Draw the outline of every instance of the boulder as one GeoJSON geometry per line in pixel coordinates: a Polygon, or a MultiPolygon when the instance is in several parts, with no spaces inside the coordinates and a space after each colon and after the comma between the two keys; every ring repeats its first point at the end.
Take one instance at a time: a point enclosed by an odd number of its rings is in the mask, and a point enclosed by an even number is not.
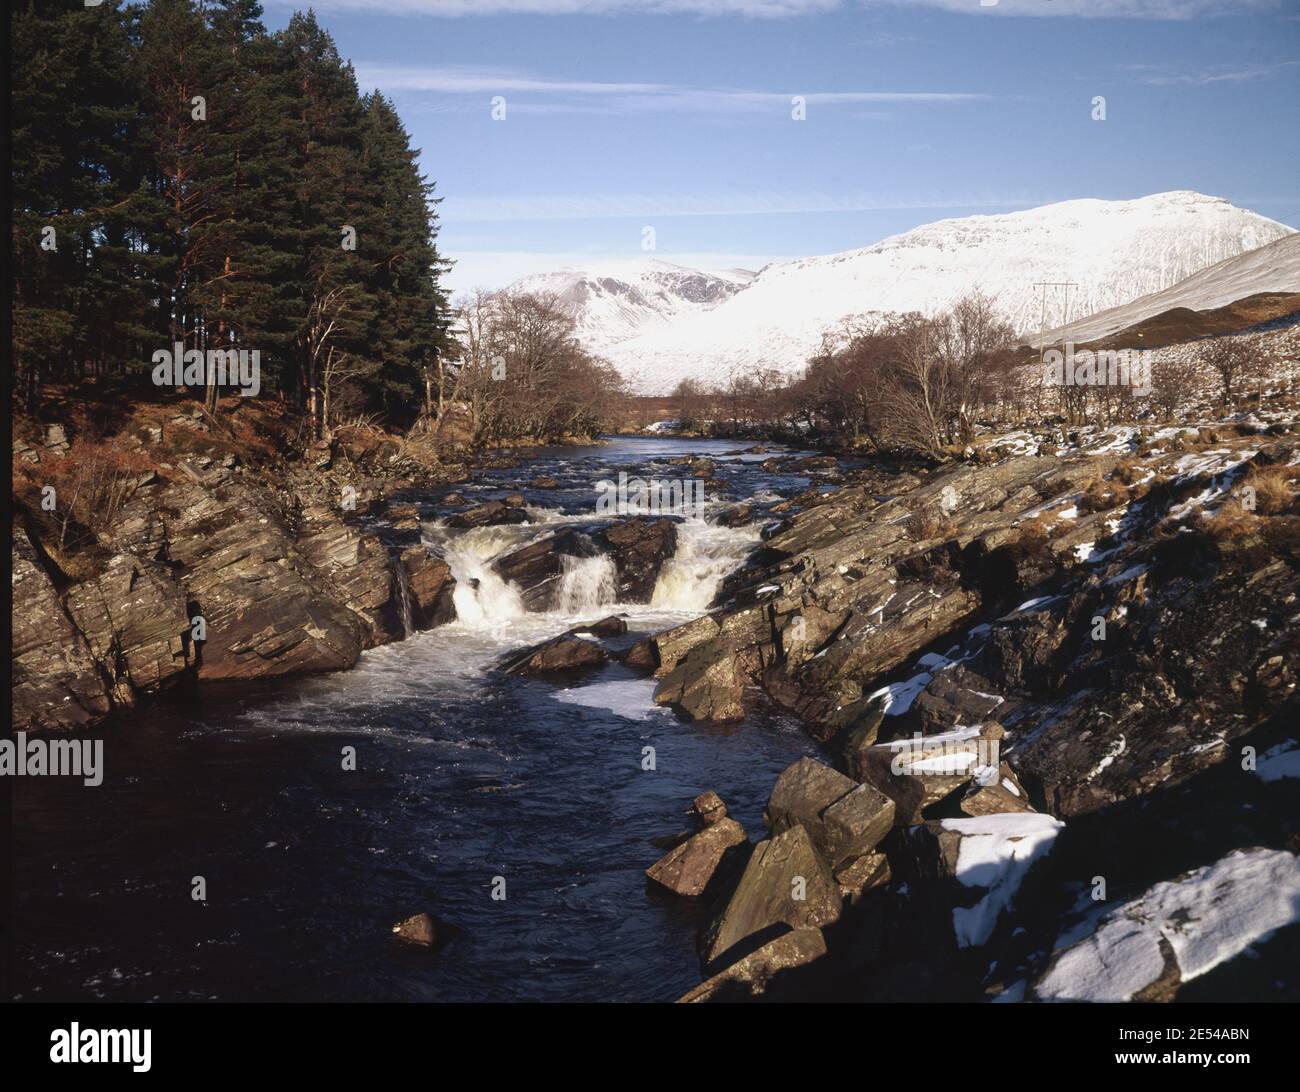
{"type": "Polygon", "coordinates": [[[626,603],[646,603],[650,601],[664,563],[676,553],[677,529],[673,520],[635,517],[614,523],[596,536],[596,540],[612,558],[617,576],[617,600],[626,603]]]}
{"type": "Polygon", "coordinates": [[[512,492],[503,498],[503,502],[507,507],[514,508],[524,508],[526,503],[525,498],[522,493],[516,492],[512,492]]]}
{"type": "Polygon", "coordinates": [[[671,705],[691,720],[725,721],[742,719],[744,715],[742,699],[746,677],[731,657],[717,654],[712,646],[704,646],[693,650],[666,675],[661,678],[654,695],[655,703],[671,705]]]}
{"type": "Polygon", "coordinates": [[[629,667],[646,671],[654,671],[659,665],[657,650],[653,638],[643,638],[632,645],[623,652],[620,657],[622,663],[629,667]]]}
{"type": "Polygon", "coordinates": [[[554,489],[558,487],[559,483],[555,478],[548,476],[542,475],[533,478],[529,484],[531,488],[538,489],[554,489]]]}
{"type": "Polygon", "coordinates": [[[402,942],[428,949],[435,949],[447,940],[445,928],[429,913],[418,913],[395,924],[392,928],[393,935],[402,942]]]}
{"type": "Polygon", "coordinates": [[[647,878],[675,894],[686,897],[696,897],[703,895],[715,877],[725,857],[732,848],[747,844],[746,832],[738,823],[724,817],[689,838],[671,851],[646,871],[647,878]]]}
{"type": "Polygon", "coordinates": [[[423,630],[452,621],[456,616],[453,595],[456,581],[447,562],[441,558],[432,556],[426,547],[421,545],[408,548],[399,555],[398,562],[405,570],[411,598],[412,620],[416,629],[423,630]]]}
{"type": "Polygon", "coordinates": [[[741,527],[751,522],[753,515],[753,506],[747,502],[728,507],[714,515],[709,521],[719,525],[731,528],[741,527]]]}
{"type": "Polygon", "coordinates": [[[889,884],[891,877],[891,870],[887,856],[882,852],[870,852],[848,862],[835,871],[834,876],[842,894],[852,904],[867,890],[889,884]]]}
{"type": "Polygon", "coordinates": [[[575,634],[586,633],[599,637],[621,636],[627,632],[627,624],[623,616],[611,615],[592,623],[581,625],[570,631],[575,634]]]}
{"type": "Polygon", "coordinates": [[[734,892],[724,908],[702,936],[702,960],[706,974],[712,974],[732,964],[788,930],[823,927],[837,921],[843,904],[839,888],[803,827],[797,825],[757,845],[734,892]]]}
{"type": "Polygon", "coordinates": [[[774,835],[801,824],[824,855],[827,841],[822,816],[824,811],[856,788],[854,781],[825,764],[810,757],[803,757],[787,767],[778,778],[771,792],[763,820],[774,835]]]}
{"type": "Polygon", "coordinates": [[[921,812],[926,802],[927,795],[925,786],[920,778],[893,772],[892,766],[893,754],[886,748],[867,746],[847,754],[850,773],[858,781],[869,784],[892,800],[895,805],[894,826],[910,826],[921,821],[921,812]]]}
{"type": "Polygon", "coordinates": [[[507,674],[538,674],[587,668],[605,663],[608,659],[608,653],[598,642],[566,634],[510,655],[501,665],[507,674]]]}
{"type": "Polygon", "coordinates": [[[713,976],[681,997],[678,1003],[733,1002],[759,1000],[778,1002],[807,1000],[816,994],[823,978],[810,966],[827,955],[827,949],[822,930],[815,928],[794,930],[776,938],[713,976]]]}
{"type": "Polygon", "coordinates": [[[462,529],[509,524],[520,524],[528,522],[528,514],[520,508],[510,507],[498,499],[467,510],[450,517],[446,522],[449,527],[462,529]]]}
{"type": "Polygon", "coordinates": [[[395,530],[410,531],[420,531],[421,522],[419,506],[412,503],[404,503],[400,504],[389,504],[387,511],[388,518],[395,530]]]}
{"type": "Polygon", "coordinates": [[[519,589],[521,600],[527,610],[536,612],[548,610],[556,605],[565,570],[565,558],[582,558],[595,556],[598,551],[596,545],[588,535],[575,529],[566,529],[532,542],[495,559],[491,567],[501,578],[519,589]]]}
{"type": "Polygon", "coordinates": [[[892,828],[896,807],[892,799],[865,782],[858,786],[824,810],[821,816],[826,858],[834,868],[872,851],[892,828]]]}
{"type": "Polygon", "coordinates": [[[965,814],[971,816],[1018,812],[1031,812],[1035,810],[1029,802],[1027,793],[1008,764],[1003,761],[999,767],[983,767],[976,769],[972,782],[964,793],[959,805],[961,811],[965,814]]]}
{"type": "Polygon", "coordinates": [[[892,828],[896,806],[891,798],[868,783],[859,784],[816,760],[806,757],[792,764],[781,774],[772,791],[764,819],[774,834],[799,824],[806,830],[825,860],[835,867],[870,852],[892,828]]]}
{"type": "Polygon", "coordinates": [[[715,791],[710,790],[700,794],[693,800],[690,813],[701,828],[705,828],[715,825],[727,817],[726,805],[715,791]]]}

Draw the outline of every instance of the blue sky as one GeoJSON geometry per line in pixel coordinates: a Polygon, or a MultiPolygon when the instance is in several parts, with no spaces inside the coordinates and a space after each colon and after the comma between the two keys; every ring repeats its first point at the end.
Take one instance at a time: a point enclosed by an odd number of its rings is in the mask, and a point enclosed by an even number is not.
{"type": "MultiPolygon", "coordinates": [[[[493,286],[558,265],[649,256],[702,267],[759,266],[766,261],[856,248],[938,218],[1017,209],[1075,197],[1128,198],[1173,189],[1197,189],[1300,228],[1300,2],[1289,0],[1003,0],[985,7],[977,0],[315,0],[315,13],[356,68],[361,88],[379,87],[394,100],[442,197],[440,248],[458,263],[450,287],[493,286]],[[505,121],[492,120],[493,96],[505,97],[505,121]],[[1094,96],[1105,96],[1105,121],[1092,120],[1094,96]],[[793,96],[806,101],[806,120],[792,120],[793,96]],[[646,226],[656,233],[652,256],[641,248],[646,226]]],[[[269,27],[282,27],[297,3],[263,0],[269,27]]]]}

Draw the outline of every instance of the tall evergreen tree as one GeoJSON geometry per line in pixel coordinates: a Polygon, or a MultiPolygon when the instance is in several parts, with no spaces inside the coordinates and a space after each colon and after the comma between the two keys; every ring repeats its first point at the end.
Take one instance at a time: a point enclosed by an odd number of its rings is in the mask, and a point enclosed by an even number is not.
{"type": "MultiPolygon", "coordinates": [[[[43,383],[95,373],[148,373],[152,353],[161,347],[260,350],[263,389],[287,395],[303,408],[313,436],[330,427],[332,395],[346,385],[357,408],[408,423],[427,405],[428,380],[447,334],[432,194],[396,112],[381,95],[359,96],[354,73],[311,13],[295,15],[282,33],[266,34],[258,0],[150,0],[141,6],[85,8],[78,0],[31,1],[15,15],[13,52],[15,355],[21,390],[32,405],[43,383]]],[[[210,412],[217,410],[217,388],[211,376],[202,396],[210,412]]]]}

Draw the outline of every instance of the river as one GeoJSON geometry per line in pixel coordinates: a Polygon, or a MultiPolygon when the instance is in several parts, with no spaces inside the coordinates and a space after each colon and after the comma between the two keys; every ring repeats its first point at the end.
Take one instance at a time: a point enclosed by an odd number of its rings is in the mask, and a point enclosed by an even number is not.
{"type": "Polygon", "coordinates": [[[815,748],[790,718],[766,712],[725,727],[685,723],[652,703],[653,682],[616,663],[565,682],[501,675],[491,667],[506,652],[611,613],[626,613],[630,631],[619,645],[703,613],[722,579],[757,542],[762,508],[809,485],[807,479],[762,471],[763,454],[736,455],[744,443],[639,438],[531,452],[520,468],[484,471],[460,490],[477,502],[505,495],[540,474],[556,478],[557,489],[524,489],[530,524],[454,532],[435,517],[434,496],[412,497],[427,511],[423,541],[448,559],[458,579],[456,622],[365,653],[355,669],[330,676],[205,693],[199,706],[146,705],[106,729],[104,784],[93,789],[61,778],[23,778],[15,784],[16,992],[25,999],[580,1000],[668,1001],[700,981],[693,941],[706,909],[648,890],[643,871],[664,852],[650,841],[686,829],[685,807],[702,790],[715,789],[754,838],[761,832],[761,810],[778,771],[815,748]],[[755,523],[733,531],[690,519],[648,605],[617,604],[599,558],[567,575],[563,610],[525,615],[514,590],[491,574],[486,562],[556,524],[593,522],[596,483],[624,472],[670,478],[689,473],[667,459],[708,455],[734,500],[756,500],[755,523]],[[434,955],[393,942],[391,924],[423,909],[456,927],[451,941],[434,955]],[[195,877],[203,878],[205,901],[192,899],[195,877]],[[646,747],[654,748],[654,770],[643,769],[646,747]],[[345,769],[347,748],[355,748],[355,769],[345,769]]]}

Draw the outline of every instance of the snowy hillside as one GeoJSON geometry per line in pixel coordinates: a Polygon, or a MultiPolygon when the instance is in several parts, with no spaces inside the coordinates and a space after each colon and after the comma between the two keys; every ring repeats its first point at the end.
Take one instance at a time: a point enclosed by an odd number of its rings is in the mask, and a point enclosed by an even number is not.
{"type": "Polygon", "coordinates": [[[511,286],[514,291],[555,294],[572,307],[578,322],[578,333],[586,348],[603,354],[612,346],[631,337],[658,329],[684,316],[703,313],[728,299],[752,280],[755,274],[749,270],[701,271],[657,260],[637,261],[629,260],[608,262],[584,268],[567,268],[523,278],[511,286]]]}
{"type": "MultiPolygon", "coordinates": [[[[578,308],[581,335],[589,347],[606,355],[642,394],[663,394],[686,376],[717,383],[738,369],[771,366],[791,374],[801,369],[827,330],[836,328],[846,316],[876,311],[938,311],[977,286],[990,295],[1019,332],[1038,332],[1042,305],[1039,281],[1072,281],[1070,315],[1089,315],[1165,289],[1203,269],[1291,234],[1293,229],[1215,198],[1185,190],[1128,201],[1075,200],[1015,213],[938,221],[859,250],[768,265],[746,282],[748,274],[704,274],[657,262],[636,265],[637,275],[606,276],[604,271],[569,271],[528,278],[518,286],[568,292],[578,308]]],[[[1049,290],[1046,323],[1057,327],[1065,316],[1060,289],[1049,290]]]]}
{"type": "Polygon", "coordinates": [[[1106,336],[1174,308],[1205,310],[1222,307],[1249,296],[1266,292],[1300,293],[1300,232],[1282,238],[1263,247],[1224,260],[1198,272],[1167,289],[1141,297],[1129,303],[1100,312],[1083,320],[1049,331],[1045,337],[1048,343],[1074,342],[1081,343],[1106,336]]]}

